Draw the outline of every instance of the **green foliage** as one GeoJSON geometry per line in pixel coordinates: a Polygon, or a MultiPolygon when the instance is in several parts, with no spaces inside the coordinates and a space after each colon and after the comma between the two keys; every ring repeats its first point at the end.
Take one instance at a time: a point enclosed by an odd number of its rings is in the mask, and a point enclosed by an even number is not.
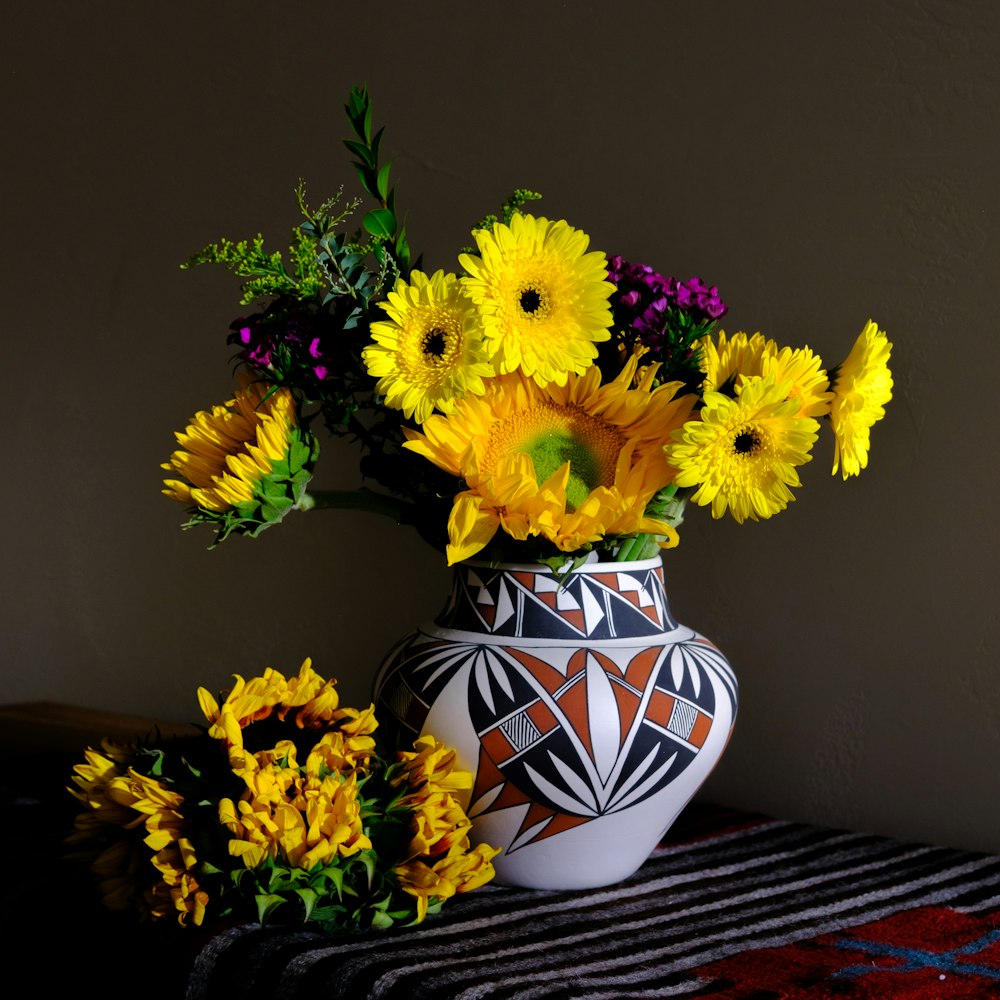
{"type": "Polygon", "coordinates": [[[355,157],[352,163],[363,190],[382,206],[368,212],[362,220],[363,230],[373,237],[380,239],[387,252],[394,258],[396,271],[408,274],[411,264],[411,255],[404,226],[400,224],[395,208],[395,190],[390,185],[391,161],[380,163],[380,148],[384,127],[372,134],[372,107],[366,88],[354,86],[344,109],[355,138],[343,140],[345,146],[355,157]]]}
{"type": "MultiPolygon", "coordinates": [[[[501,207],[500,216],[490,213],[485,216],[472,226],[472,231],[490,230],[502,220],[505,225],[509,225],[514,216],[521,213],[521,206],[529,201],[542,199],[542,194],[524,188],[517,188],[506,200],[501,207]]],[[[461,253],[477,253],[476,248],[467,246],[462,248],[461,253]]]]}

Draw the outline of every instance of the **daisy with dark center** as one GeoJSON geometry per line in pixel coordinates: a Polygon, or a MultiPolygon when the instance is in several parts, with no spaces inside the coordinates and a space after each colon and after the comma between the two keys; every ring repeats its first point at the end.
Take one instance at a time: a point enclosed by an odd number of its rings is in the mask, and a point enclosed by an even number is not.
{"type": "Polygon", "coordinates": [[[411,272],[409,284],[401,278],[381,306],[390,319],[372,323],[371,333],[374,343],[363,350],[362,357],[368,373],[379,380],[376,389],[388,406],[403,410],[404,416],[422,423],[435,408],[449,413],[457,399],[468,393],[480,395],[485,391],[483,379],[493,374],[479,330],[477,315],[457,276],[439,270],[429,278],[420,271],[411,272]]]}
{"type": "Polygon", "coordinates": [[[489,356],[499,375],[519,371],[540,385],[550,382],[565,386],[569,374],[582,374],[597,358],[596,344],[609,339],[612,317],[608,301],[614,287],[607,279],[607,257],[599,251],[588,251],[589,236],[565,222],[524,215],[515,215],[508,226],[498,222],[491,229],[474,231],[480,255],[461,254],[458,261],[468,274],[461,282],[478,309],[489,356]]]}
{"type": "Polygon", "coordinates": [[[662,450],[663,439],[689,416],[694,397],[673,398],[679,383],[670,383],[654,388],[655,366],[648,367],[636,387],[632,387],[637,365],[634,357],[615,381],[602,385],[598,368],[592,367],[582,376],[570,375],[563,386],[552,384],[543,387],[517,373],[496,378],[482,399],[465,399],[450,416],[434,416],[424,424],[423,433],[408,431],[408,447],[463,481],[467,488],[455,497],[449,522],[448,564],[471,557],[485,547],[499,530],[519,541],[539,536],[566,553],[593,545],[606,537],[647,531],[675,543],[677,533],[668,523],[646,516],[646,507],[653,496],[670,482],[672,471],[662,450]]]}
{"type": "Polygon", "coordinates": [[[721,518],[728,510],[738,522],[768,518],[784,509],[795,498],[790,489],[801,484],[796,468],[809,461],[820,424],[814,418],[801,415],[799,401],[789,398],[790,382],[776,382],[773,376],[746,376],[735,398],[716,392],[707,392],[698,419],[685,423],[664,450],[679,471],[674,481],[678,487],[695,490],[689,497],[696,505],[711,506],[713,518],[721,518]]]}

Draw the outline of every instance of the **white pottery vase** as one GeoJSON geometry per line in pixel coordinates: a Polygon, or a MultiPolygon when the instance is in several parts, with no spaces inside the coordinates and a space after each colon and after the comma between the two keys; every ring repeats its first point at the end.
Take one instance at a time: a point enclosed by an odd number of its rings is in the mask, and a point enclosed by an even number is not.
{"type": "Polygon", "coordinates": [[[571,572],[562,584],[547,566],[467,563],[455,566],[452,593],[440,616],[399,641],[384,661],[375,684],[376,714],[396,745],[408,747],[418,734],[428,733],[457,749],[460,765],[476,775],[467,809],[473,822],[472,839],[503,849],[494,860],[497,883],[540,889],[575,889],[614,884],[637,870],[708,776],[726,748],[736,714],[737,682],[726,659],[710,641],[672,619],[664,590],[662,561],[659,557],[629,563],[589,563],[571,572]]]}

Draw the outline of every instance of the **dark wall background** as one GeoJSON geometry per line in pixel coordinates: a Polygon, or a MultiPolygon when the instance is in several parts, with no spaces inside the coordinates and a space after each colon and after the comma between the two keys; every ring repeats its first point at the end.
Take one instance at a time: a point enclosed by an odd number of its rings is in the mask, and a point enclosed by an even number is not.
{"type": "MultiPolygon", "coordinates": [[[[472,224],[519,185],[544,192],[539,209],[588,231],[596,247],[717,283],[732,309],[723,326],[813,347],[834,365],[871,315],[893,339],[896,397],[874,435],[870,469],[846,484],[830,476],[830,437],[818,449],[795,505],[772,521],[741,526],[693,510],[666,568],[675,612],[727,651],[742,681],[743,703],[732,744],[703,795],[788,816],[1000,852],[995,774],[1000,748],[995,502],[998,486],[992,386],[1000,353],[990,314],[997,277],[997,115],[1000,90],[1000,8],[991,0],[797,0],[602,3],[404,4],[181,2],[162,4],[40,2],[7,12],[3,59],[4,470],[0,623],[5,701],[57,700],[187,722],[197,716],[196,686],[221,687],[268,664],[292,672],[307,654],[353,704],[367,699],[372,673],[391,642],[443,603],[449,571],[417,538],[367,514],[301,514],[255,540],[235,539],[209,552],[210,533],[180,532],[183,509],[160,496],[160,466],[189,415],[229,395],[228,324],[239,312],[236,283],[223,269],[178,270],[180,260],[216,237],[264,234],[280,246],[297,217],[292,191],[301,176],[318,199],[355,180],[340,141],[347,133],[341,109],[354,81],[369,84],[413,240],[429,268],[450,267],[472,224]]],[[[322,483],[355,484],[354,453],[331,445],[320,465],[322,483]]]]}

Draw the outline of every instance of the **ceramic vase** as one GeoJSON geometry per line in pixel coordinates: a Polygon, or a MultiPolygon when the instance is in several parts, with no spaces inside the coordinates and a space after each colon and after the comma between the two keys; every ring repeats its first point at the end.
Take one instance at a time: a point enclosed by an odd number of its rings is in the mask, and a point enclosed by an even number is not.
{"type": "Polygon", "coordinates": [[[666,596],[661,558],[634,562],[585,564],[560,580],[547,566],[462,564],[454,568],[452,592],[439,617],[403,638],[389,653],[375,681],[376,712],[392,741],[407,749],[418,734],[428,733],[457,749],[460,764],[475,775],[467,810],[473,822],[472,840],[503,849],[494,861],[497,883],[540,889],[586,888],[613,884],[636,872],[720,759],[732,731],[737,705],[737,682],[725,657],[707,638],[673,620],[666,596]]]}

